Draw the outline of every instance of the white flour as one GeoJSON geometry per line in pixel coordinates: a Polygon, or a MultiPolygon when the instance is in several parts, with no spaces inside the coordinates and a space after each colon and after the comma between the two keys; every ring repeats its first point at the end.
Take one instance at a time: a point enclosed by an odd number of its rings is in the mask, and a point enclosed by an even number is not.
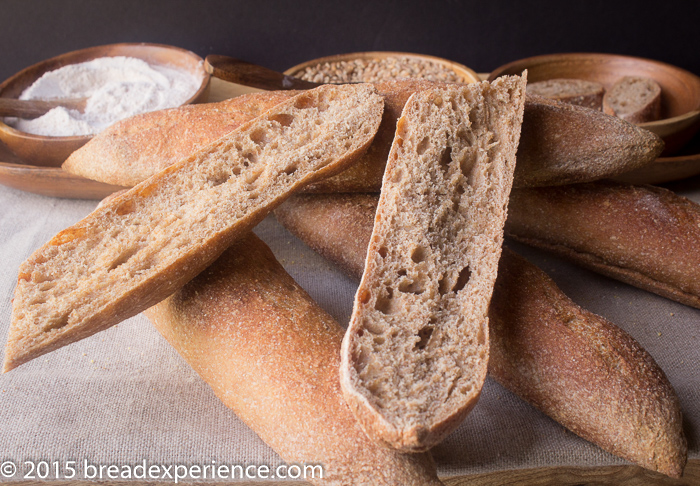
{"type": "Polygon", "coordinates": [[[97,133],[117,121],[140,113],[179,106],[195,94],[201,83],[201,78],[182,70],[149,64],[140,59],[125,57],[105,57],[83,63],[69,65],[46,73],[22,93],[20,99],[88,98],[83,113],[61,107],[55,108],[44,115],[33,120],[7,119],[8,124],[24,132],[41,135],[58,136],[88,135],[97,133]]]}

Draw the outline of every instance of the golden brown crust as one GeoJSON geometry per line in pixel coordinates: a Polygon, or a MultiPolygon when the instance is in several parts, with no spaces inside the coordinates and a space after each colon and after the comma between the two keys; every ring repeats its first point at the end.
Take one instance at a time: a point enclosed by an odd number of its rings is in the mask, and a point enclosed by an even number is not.
{"type": "MultiPolygon", "coordinates": [[[[571,430],[611,452],[650,469],[675,477],[680,476],[686,461],[686,446],[677,398],[667,379],[649,355],[628,335],[604,319],[580,308],[564,295],[545,273],[504,248],[489,313],[491,345],[489,373],[505,386],[571,430]]],[[[359,256],[367,247],[378,195],[304,195],[294,197],[276,210],[277,219],[295,235],[336,263],[353,277],[360,279],[365,257],[359,256]],[[344,234],[357,235],[344,241],[344,234]]]]}
{"type": "Polygon", "coordinates": [[[381,447],[370,441],[359,427],[342,396],[338,379],[339,351],[344,330],[306,294],[283,269],[263,242],[251,234],[232,247],[213,264],[174,295],[145,312],[157,329],[212,388],[217,396],[229,407],[288,463],[321,464],[325,479],[314,484],[352,485],[439,485],[430,455],[404,455],[381,447]]]}
{"type": "Polygon", "coordinates": [[[700,253],[696,250],[700,235],[700,206],[668,190],[652,186],[639,186],[609,182],[596,183],[550,188],[524,189],[513,191],[506,231],[508,236],[528,244],[548,250],[595,271],[687,305],[700,308],[700,275],[695,270],[700,264],[700,253]]]}

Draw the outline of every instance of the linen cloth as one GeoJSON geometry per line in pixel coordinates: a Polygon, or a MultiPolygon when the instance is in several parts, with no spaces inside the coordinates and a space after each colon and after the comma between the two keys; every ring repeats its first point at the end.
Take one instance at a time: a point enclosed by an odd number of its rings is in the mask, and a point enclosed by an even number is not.
{"type": "MultiPolygon", "coordinates": [[[[0,376],[0,462],[11,461],[22,467],[23,461],[76,461],[80,464],[134,465],[146,460],[150,464],[281,464],[281,459],[216,398],[212,391],[140,314],[105,331],[41,357],[0,376]]],[[[514,244],[509,245],[545,270],[575,302],[621,326],[644,346],[663,369],[680,397],[691,460],[700,458],[700,311],[593,273],[533,249],[514,244]]],[[[462,425],[433,451],[441,476],[460,476],[501,470],[555,466],[599,466],[627,464],[568,431],[496,383],[487,379],[480,401],[462,425]]],[[[57,232],[83,218],[98,202],[45,197],[0,186],[0,336],[6,340],[10,319],[12,296],[20,263],[57,232]]],[[[356,283],[295,238],[270,216],[254,229],[266,241],[285,268],[325,310],[345,326],[349,320],[356,283]]],[[[673,187],[680,193],[700,202],[700,180],[689,180],[673,187]]],[[[19,473],[11,478],[0,477],[0,481],[21,480],[19,473]]]]}

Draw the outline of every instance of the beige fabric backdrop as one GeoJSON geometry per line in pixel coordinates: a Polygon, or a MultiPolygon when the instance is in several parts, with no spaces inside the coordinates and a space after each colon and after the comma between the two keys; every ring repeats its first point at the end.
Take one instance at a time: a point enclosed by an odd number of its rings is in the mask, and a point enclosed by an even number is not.
{"type": "MultiPolygon", "coordinates": [[[[207,387],[141,314],[110,329],[28,363],[0,377],[0,462],[87,460],[91,464],[139,464],[143,459],[155,464],[278,464],[280,458],[218,401],[207,387]]],[[[545,269],[578,304],[607,317],[633,335],[656,358],[680,396],[692,458],[700,458],[700,311],[577,268],[538,251],[511,246],[545,269]]],[[[441,474],[450,476],[507,469],[565,465],[614,465],[626,463],[572,434],[489,379],[479,403],[460,428],[433,451],[441,474]]],[[[57,232],[82,218],[94,208],[97,202],[55,199],[0,187],[0,337],[6,338],[18,264],[57,232]]],[[[255,231],[268,243],[287,270],[328,311],[345,326],[349,317],[356,284],[298,241],[269,216],[255,231]]],[[[700,202],[700,190],[694,191],[693,182],[675,187],[700,202]]]]}

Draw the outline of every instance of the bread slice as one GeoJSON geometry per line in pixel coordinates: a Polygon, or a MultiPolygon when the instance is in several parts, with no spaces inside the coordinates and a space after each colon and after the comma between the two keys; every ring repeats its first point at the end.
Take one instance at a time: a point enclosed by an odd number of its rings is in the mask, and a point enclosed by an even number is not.
{"type": "Polygon", "coordinates": [[[383,101],[370,84],[341,86],[324,86],[301,94],[279,105],[209,146],[152,177],[98,209],[76,224],[58,234],[20,266],[4,366],[6,371],[42,354],[105,329],[155,304],[183,285],[219,256],[237,237],[250,229],[293,192],[316,179],[338,172],[355,160],[369,146],[381,119],[383,101]]]}
{"type": "Polygon", "coordinates": [[[603,100],[603,108],[605,113],[616,116],[631,123],[644,123],[659,119],[661,114],[661,88],[654,80],[645,77],[627,76],[616,82],[606,93],[603,100]]]}
{"type": "Polygon", "coordinates": [[[597,272],[690,306],[700,308],[700,253],[698,245],[700,238],[700,205],[663,188],[610,182],[598,182],[586,184],[547,188],[519,189],[511,194],[511,209],[506,226],[506,235],[524,243],[547,250],[597,272]]]}
{"type": "Polygon", "coordinates": [[[528,83],[527,88],[527,93],[538,95],[547,98],[600,111],[602,108],[605,90],[603,85],[596,82],[579,79],[558,78],[541,81],[528,83]]]}
{"type": "MultiPolygon", "coordinates": [[[[490,342],[489,375],[510,390],[573,432],[606,450],[641,466],[674,477],[680,477],[687,459],[687,446],[683,431],[680,406],[676,393],[663,372],[648,353],[629,335],[610,322],[581,308],[569,299],[544,272],[504,247],[489,310],[489,338],[490,342]]],[[[362,276],[367,248],[371,237],[378,196],[371,194],[294,196],[274,211],[277,219],[293,234],[357,279],[362,276]]]]}
{"type": "Polygon", "coordinates": [[[397,124],[396,134],[388,161],[364,274],[356,295],[353,312],[342,348],[341,382],[347,401],[369,436],[405,452],[426,450],[439,442],[460,423],[477,401],[486,373],[488,358],[487,309],[495,279],[522,118],[526,82],[524,77],[506,77],[497,81],[418,92],[409,99],[397,124]]]}
{"type": "MultiPolygon", "coordinates": [[[[517,156],[514,187],[534,187],[566,184],[596,180],[614,176],[651,164],[663,150],[664,145],[659,136],[611,116],[536,96],[527,95],[521,140],[517,156]]],[[[220,104],[200,105],[161,111],[132,117],[97,135],[87,144],[72,155],[63,166],[64,170],[92,179],[111,184],[134,185],[192,152],[202,143],[214,139],[289,96],[290,92],[265,92],[246,95],[220,104]]],[[[379,192],[398,118],[409,96],[417,91],[448,85],[416,80],[402,80],[376,84],[377,90],[385,98],[385,113],[374,142],[358,162],[342,172],[309,185],[303,190],[318,193],[357,192],[379,192]]]]}
{"type": "Polygon", "coordinates": [[[405,455],[377,445],[365,435],[344,400],[340,388],[338,373],[343,329],[304,292],[285,271],[262,241],[250,233],[238,241],[214,263],[173,295],[145,312],[156,328],[210,386],[218,398],[233,411],[289,464],[319,465],[314,479],[308,478],[313,484],[336,485],[434,486],[440,484],[429,453],[405,455]]]}
{"type": "Polygon", "coordinates": [[[61,167],[68,172],[90,179],[128,187],[132,187],[230,132],[299,92],[277,91],[247,94],[217,103],[197,104],[140,114],[115,123],[95,136],[85,145],[71,154],[61,167]]]}

